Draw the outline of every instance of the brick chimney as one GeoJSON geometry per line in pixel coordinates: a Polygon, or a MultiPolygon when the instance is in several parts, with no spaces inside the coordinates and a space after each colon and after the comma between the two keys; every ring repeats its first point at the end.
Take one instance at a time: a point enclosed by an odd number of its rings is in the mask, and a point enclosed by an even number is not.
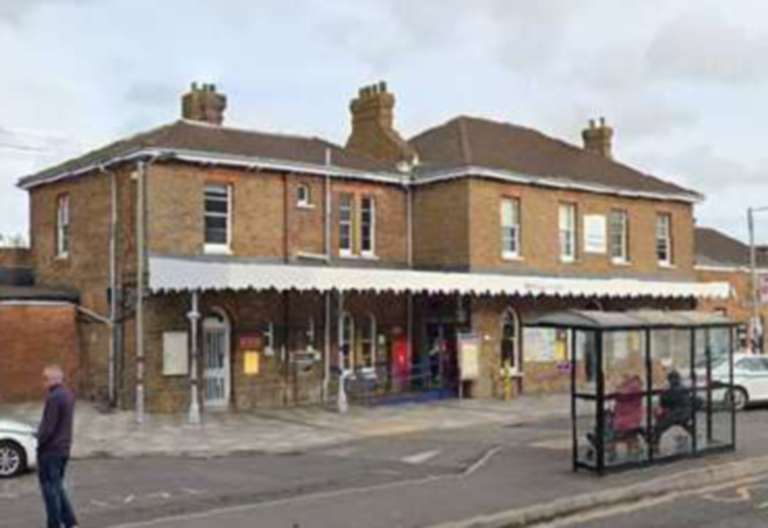
{"type": "Polygon", "coordinates": [[[412,163],[416,161],[416,150],[404,140],[394,128],[394,112],[395,98],[393,94],[387,91],[386,83],[382,81],[377,84],[370,85],[360,88],[357,98],[353,99],[350,104],[352,123],[352,130],[346,145],[348,149],[377,159],[393,162],[404,162],[412,163]]]}
{"type": "Polygon", "coordinates": [[[203,84],[199,86],[196,82],[192,82],[190,91],[183,95],[182,100],[182,117],[185,119],[204,122],[215,125],[220,125],[223,123],[224,113],[226,106],[226,96],[216,92],[216,88],[214,84],[203,84]]]}
{"type": "Polygon", "coordinates": [[[610,126],[606,125],[605,118],[601,117],[597,126],[594,119],[589,121],[589,127],[582,131],[582,136],[584,143],[584,149],[612,159],[612,141],[614,130],[610,126]]]}

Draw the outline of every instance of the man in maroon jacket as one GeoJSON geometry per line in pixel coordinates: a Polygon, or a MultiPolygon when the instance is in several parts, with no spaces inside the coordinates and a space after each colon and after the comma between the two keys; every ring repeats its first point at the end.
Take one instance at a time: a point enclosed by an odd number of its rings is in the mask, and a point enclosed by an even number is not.
{"type": "Polygon", "coordinates": [[[75,400],[74,395],[63,384],[63,371],[58,365],[48,365],[43,372],[43,379],[47,393],[43,415],[38,431],[38,476],[47,515],[47,528],[72,528],[78,525],[73,509],[63,485],[66,467],[71,449],[75,400]]]}

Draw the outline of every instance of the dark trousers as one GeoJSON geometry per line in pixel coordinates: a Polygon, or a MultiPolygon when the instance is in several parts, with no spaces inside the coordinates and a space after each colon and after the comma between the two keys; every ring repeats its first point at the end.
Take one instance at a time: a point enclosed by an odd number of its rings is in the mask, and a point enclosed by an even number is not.
{"type": "Polygon", "coordinates": [[[72,507],[63,484],[68,457],[56,455],[42,455],[38,461],[38,476],[47,516],[47,528],[70,528],[78,524],[72,507]]]}

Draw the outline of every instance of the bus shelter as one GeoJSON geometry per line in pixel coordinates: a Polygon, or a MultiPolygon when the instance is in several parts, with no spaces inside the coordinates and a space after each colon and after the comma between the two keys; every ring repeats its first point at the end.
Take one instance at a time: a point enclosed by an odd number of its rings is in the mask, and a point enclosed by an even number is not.
{"type": "Polygon", "coordinates": [[[599,473],[735,449],[736,430],[733,385],[733,334],[736,324],[720,314],[688,311],[640,311],[612,312],[575,310],[545,314],[530,322],[528,326],[568,329],[570,337],[570,357],[573,471],[583,468],[599,473]]]}

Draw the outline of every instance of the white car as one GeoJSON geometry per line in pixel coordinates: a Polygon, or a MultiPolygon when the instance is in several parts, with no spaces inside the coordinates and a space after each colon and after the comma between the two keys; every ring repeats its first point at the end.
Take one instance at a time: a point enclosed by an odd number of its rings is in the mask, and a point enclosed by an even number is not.
{"type": "MultiPolygon", "coordinates": [[[[768,356],[741,354],[734,354],[733,388],[726,390],[725,399],[734,405],[737,410],[743,410],[749,403],[768,402],[768,356]]],[[[712,378],[727,383],[728,375],[728,362],[724,357],[720,362],[712,365],[712,378]]]]}
{"type": "Polygon", "coordinates": [[[0,479],[13,477],[37,466],[37,445],[36,430],[28,425],[14,420],[0,419],[0,479]]]}

